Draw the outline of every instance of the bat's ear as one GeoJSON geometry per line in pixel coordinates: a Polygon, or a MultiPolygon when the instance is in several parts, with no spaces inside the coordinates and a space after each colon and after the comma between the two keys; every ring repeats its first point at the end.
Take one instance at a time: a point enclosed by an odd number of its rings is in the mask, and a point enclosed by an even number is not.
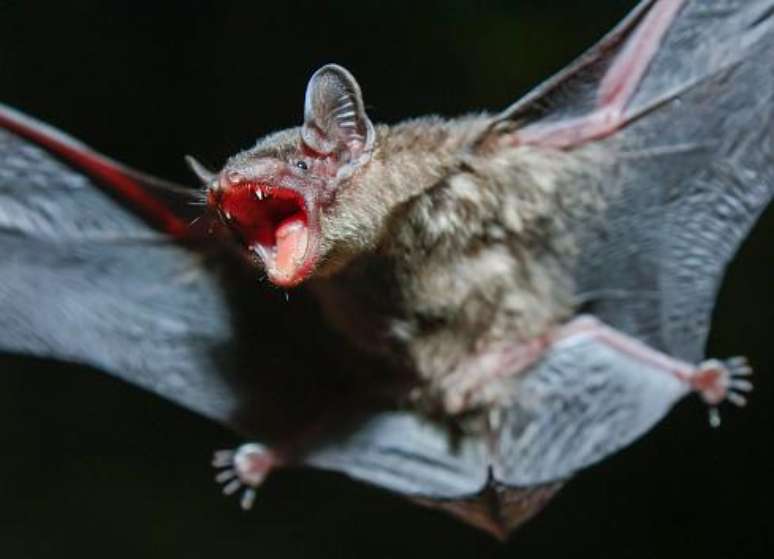
{"type": "Polygon", "coordinates": [[[374,128],[365,111],[360,88],[353,76],[341,66],[329,64],[316,71],[309,81],[305,95],[304,122],[301,133],[303,142],[314,151],[324,154],[336,154],[346,162],[356,162],[360,157],[369,153],[374,143],[374,128]]]}

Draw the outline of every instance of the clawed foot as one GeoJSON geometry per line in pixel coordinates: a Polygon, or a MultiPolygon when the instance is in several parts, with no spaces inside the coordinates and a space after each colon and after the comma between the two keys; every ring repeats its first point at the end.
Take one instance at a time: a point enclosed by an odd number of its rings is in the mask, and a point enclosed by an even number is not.
{"type": "Polygon", "coordinates": [[[256,496],[256,488],[260,486],[266,477],[278,462],[274,453],[262,445],[255,443],[248,443],[242,445],[235,450],[221,450],[214,453],[212,464],[216,469],[221,469],[215,477],[216,482],[224,485],[223,494],[230,495],[235,493],[243,487],[245,488],[240,501],[242,509],[247,510],[251,508],[256,496]]]}
{"type": "Polygon", "coordinates": [[[691,378],[691,385],[711,407],[710,412],[710,422],[713,427],[717,427],[721,423],[717,405],[725,400],[737,406],[746,406],[747,400],[745,394],[750,392],[753,388],[752,382],[745,378],[752,374],[752,370],[746,358],[742,357],[735,357],[722,361],[713,359],[703,362],[691,378]]]}

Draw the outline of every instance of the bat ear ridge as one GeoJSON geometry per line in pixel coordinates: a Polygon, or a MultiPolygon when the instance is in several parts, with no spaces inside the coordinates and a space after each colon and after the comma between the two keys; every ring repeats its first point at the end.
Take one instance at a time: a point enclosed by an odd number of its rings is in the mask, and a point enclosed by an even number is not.
{"type": "Polygon", "coordinates": [[[304,122],[301,132],[303,142],[314,151],[324,154],[335,153],[343,158],[345,162],[354,162],[371,151],[375,135],[373,126],[365,111],[360,87],[352,74],[343,67],[333,64],[329,64],[317,70],[309,80],[306,91],[304,109],[304,122]]]}

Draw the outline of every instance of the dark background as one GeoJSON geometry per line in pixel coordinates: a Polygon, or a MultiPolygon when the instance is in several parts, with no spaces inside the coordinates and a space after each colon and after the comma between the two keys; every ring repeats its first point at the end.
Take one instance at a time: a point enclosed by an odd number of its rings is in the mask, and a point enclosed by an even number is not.
{"type": "MultiPolygon", "coordinates": [[[[269,479],[250,514],[241,514],[235,501],[223,499],[211,479],[210,450],[239,443],[229,432],[162,400],[90,369],[12,357],[0,358],[0,556],[14,559],[58,556],[165,557],[412,557],[416,556],[583,557],[650,557],[674,554],[709,557],[771,555],[774,545],[771,529],[774,492],[772,452],[773,288],[774,209],[769,210],[730,268],[720,296],[708,351],[712,355],[748,354],[759,373],[751,405],[742,412],[726,409],[721,429],[709,429],[704,408],[695,398],[683,402],[651,433],[626,450],[577,476],[542,514],[514,534],[506,547],[446,516],[336,475],[310,471],[280,472],[269,479]]],[[[373,120],[390,122],[425,113],[452,115],[471,110],[501,108],[571,60],[622,16],[634,1],[507,1],[478,4],[460,2],[264,4],[169,2],[163,5],[91,2],[46,4],[0,1],[0,100],[64,129],[114,158],[168,178],[191,183],[181,155],[192,152],[214,167],[267,132],[299,123],[305,81],[315,68],[331,60],[347,66],[359,78],[373,120]]]]}

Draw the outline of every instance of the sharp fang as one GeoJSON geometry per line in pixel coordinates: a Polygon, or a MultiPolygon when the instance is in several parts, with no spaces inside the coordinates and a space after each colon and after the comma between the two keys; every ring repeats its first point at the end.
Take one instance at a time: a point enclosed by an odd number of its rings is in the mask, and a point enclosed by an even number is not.
{"type": "Polygon", "coordinates": [[[269,268],[275,257],[276,248],[269,248],[262,246],[264,245],[256,244],[251,247],[252,251],[258,254],[266,268],[269,268]]]}
{"type": "Polygon", "coordinates": [[[259,200],[263,200],[263,195],[261,191],[260,190],[256,190],[255,194],[257,199],[259,200]]]}

